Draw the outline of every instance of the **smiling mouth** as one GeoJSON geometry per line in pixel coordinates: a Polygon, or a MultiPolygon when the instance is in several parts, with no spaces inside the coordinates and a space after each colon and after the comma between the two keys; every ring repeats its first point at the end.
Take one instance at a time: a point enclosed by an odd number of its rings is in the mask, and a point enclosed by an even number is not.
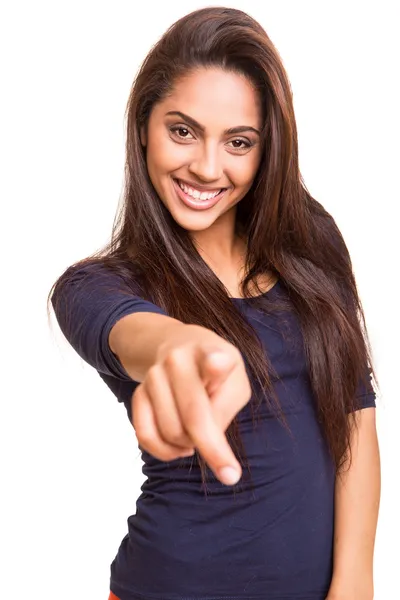
{"type": "Polygon", "coordinates": [[[227,188],[222,188],[214,193],[201,192],[184,184],[177,179],[172,179],[175,192],[180,200],[185,205],[191,209],[200,211],[210,209],[220,202],[227,191],[227,188]]]}
{"type": "Polygon", "coordinates": [[[195,201],[201,202],[202,201],[208,201],[214,199],[227,189],[223,187],[218,190],[203,190],[199,189],[194,186],[190,186],[178,178],[174,178],[174,180],[181,190],[195,201]]]}

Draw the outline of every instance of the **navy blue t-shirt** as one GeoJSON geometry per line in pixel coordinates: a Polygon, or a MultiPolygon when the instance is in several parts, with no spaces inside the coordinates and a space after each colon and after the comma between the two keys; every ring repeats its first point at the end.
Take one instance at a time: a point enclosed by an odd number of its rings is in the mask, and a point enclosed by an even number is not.
{"type": "MultiPolygon", "coordinates": [[[[202,486],[200,469],[193,457],[163,463],[142,450],[143,472],[146,478],[136,503],[136,513],[127,519],[128,530],[111,565],[110,590],[122,600],[325,600],[332,574],[335,470],[322,433],[317,421],[299,321],[293,312],[265,314],[255,308],[253,300],[231,299],[256,330],[276,374],[273,385],[289,427],[285,427],[265,402],[261,406],[256,426],[252,422],[251,401],[238,413],[239,429],[250,465],[252,483],[240,481],[235,487],[225,486],[208,470],[207,495],[202,486]]],[[[121,317],[134,312],[167,313],[154,304],[124,291],[120,279],[99,266],[76,269],[70,283],[59,289],[53,299],[60,300],[56,313],[60,327],[68,340],[82,358],[95,368],[120,402],[125,404],[130,419],[130,399],[138,383],[131,379],[109,347],[108,339],[111,328],[121,317]]],[[[358,391],[364,408],[376,406],[373,388],[360,385],[358,391]]],[[[276,297],[288,298],[284,286],[279,280],[266,294],[271,301],[276,297]]]]}

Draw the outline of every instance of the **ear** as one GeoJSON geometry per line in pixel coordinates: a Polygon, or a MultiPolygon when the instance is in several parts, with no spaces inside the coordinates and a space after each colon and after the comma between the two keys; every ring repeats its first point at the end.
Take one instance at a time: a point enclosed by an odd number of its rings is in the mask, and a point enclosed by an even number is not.
{"type": "Polygon", "coordinates": [[[147,135],[145,126],[142,126],[140,129],[140,136],[141,144],[144,146],[148,145],[147,144],[147,135]]]}

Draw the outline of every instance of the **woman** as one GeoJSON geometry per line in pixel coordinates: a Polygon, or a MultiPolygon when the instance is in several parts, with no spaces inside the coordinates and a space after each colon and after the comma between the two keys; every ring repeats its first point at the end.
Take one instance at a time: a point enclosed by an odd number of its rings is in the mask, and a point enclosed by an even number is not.
{"type": "Polygon", "coordinates": [[[290,85],[276,49],[261,26],[242,11],[224,8],[207,8],[190,13],[172,26],[150,52],[133,83],[127,109],[126,174],[125,201],[108,248],[70,267],[54,285],[52,301],[59,324],[72,346],[99,374],[126,409],[139,441],[146,478],[135,514],[128,518],[128,531],[111,566],[110,598],[124,600],[253,600],[370,600],[373,596],[373,551],[379,504],[380,478],[371,354],[348,250],[332,217],[307,191],[299,171],[296,127],[290,85]]]}

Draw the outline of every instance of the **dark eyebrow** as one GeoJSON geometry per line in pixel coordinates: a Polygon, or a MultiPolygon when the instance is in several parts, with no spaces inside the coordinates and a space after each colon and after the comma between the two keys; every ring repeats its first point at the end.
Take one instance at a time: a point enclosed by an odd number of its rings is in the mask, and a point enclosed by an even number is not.
{"type": "MultiPolygon", "coordinates": [[[[173,115],[179,116],[181,118],[193,127],[203,132],[205,131],[205,127],[203,126],[191,117],[179,111],[170,111],[166,113],[166,116],[173,115]]],[[[227,135],[243,133],[248,131],[252,131],[258,135],[260,135],[260,131],[253,127],[249,126],[237,126],[224,131],[224,135],[227,135]]]]}

